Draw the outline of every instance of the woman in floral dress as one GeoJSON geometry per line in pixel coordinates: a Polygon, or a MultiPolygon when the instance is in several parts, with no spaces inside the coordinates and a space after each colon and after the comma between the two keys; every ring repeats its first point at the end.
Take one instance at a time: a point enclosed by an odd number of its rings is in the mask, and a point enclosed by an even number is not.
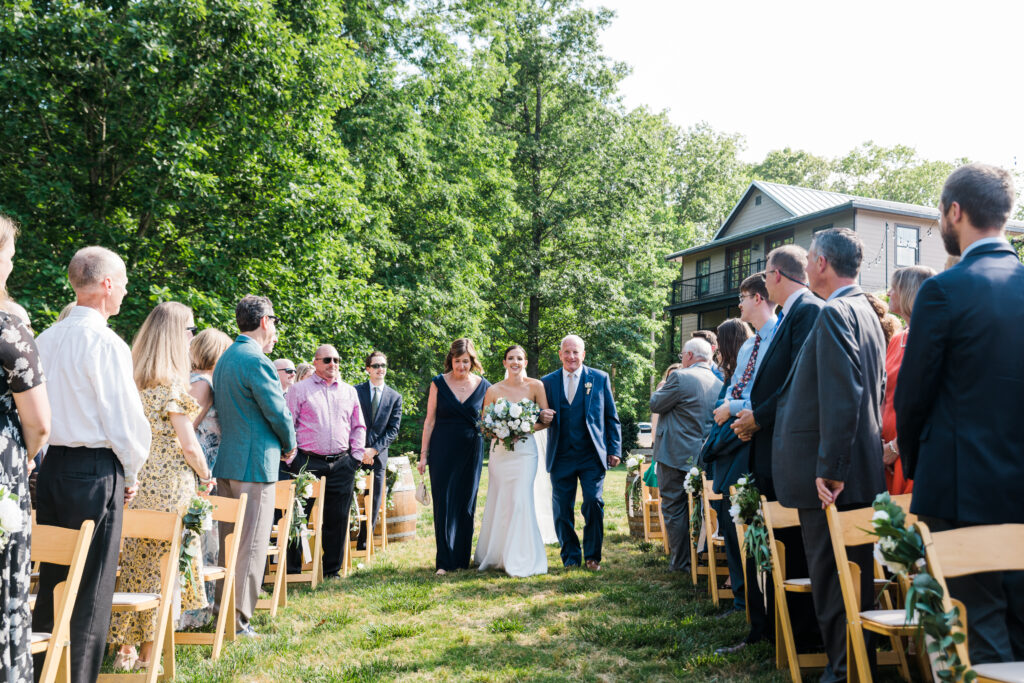
{"type": "MultiPolygon", "coordinates": [[[[43,446],[49,434],[50,413],[43,374],[32,335],[20,319],[6,312],[0,312],[0,487],[6,490],[0,503],[0,525],[5,531],[0,532],[0,682],[10,683],[33,680],[33,664],[30,652],[31,616],[29,605],[31,516],[28,483],[28,462],[43,446]]],[[[0,214],[0,300],[6,299],[6,283],[11,271],[17,229],[12,220],[0,214]]]]}
{"type": "MultiPolygon", "coordinates": [[[[179,303],[167,302],[159,305],[150,313],[134,339],[132,351],[135,378],[153,434],[150,456],[139,473],[139,492],[129,505],[128,509],[146,509],[184,513],[198,491],[197,478],[207,483],[211,478],[211,472],[193,430],[192,421],[199,411],[198,403],[188,394],[189,359],[188,350],[194,324],[191,309],[179,303]]],[[[151,665],[156,627],[156,613],[151,611],[136,613],[115,613],[112,617],[108,642],[121,646],[114,664],[116,668],[146,669],[151,665]],[[137,659],[133,647],[140,644],[137,659]]],[[[166,542],[143,539],[126,539],[121,556],[121,571],[117,585],[117,591],[160,593],[160,555],[166,551],[166,542]]],[[[207,605],[198,562],[193,568],[193,579],[181,586],[180,609],[197,609],[207,605]]]]}
{"type": "MultiPolygon", "coordinates": [[[[193,422],[197,438],[211,471],[215,464],[220,443],[221,432],[216,410],[213,404],[213,372],[217,361],[233,340],[222,331],[208,327],[194,337],[189,348],[192,371],[190,378],[190,394],[199,404],[199,412],[193,422]]],[[[206,582],[206,596],[209,603],[207,607],[183,612],[178,623],[179,628],[192,628],[204,626],[212,619],[215,596],[215,582],[206,582]]],[[[217,565],[219,550],[219,534],[216,521],[209,530],[204,533],[201,541],[204,565],[211,566],[217,565]]]]}

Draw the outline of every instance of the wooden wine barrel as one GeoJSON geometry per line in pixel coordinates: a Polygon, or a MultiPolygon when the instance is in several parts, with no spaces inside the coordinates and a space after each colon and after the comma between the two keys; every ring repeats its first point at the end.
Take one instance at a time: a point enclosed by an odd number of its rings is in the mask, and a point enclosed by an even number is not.
{"type": "MultiPolygon", "coordinates": [[[[634,485],[640,485],[638,474],[629,474],[626,479],[625,494],[625,500],[630,536],[640,540],[644,539],[644,530],[642,510],[640,507],[633,509],[631,492],[634,485]]],[[[652,459],[650,449],[636,449],[631,453],[644,456],[646,462],[650,463],[652,459]]],[[[656,533],[660,531],[660,521],[655,514],[651,521],[651,530],[656,533]]]]}
{"type": "Polygon", "coordinates": [[[418,516],[418,506],[415,496],[415,483],[413,477],[412,467],[408,457],[404,456],[391,456],[388,463],[395,463],[398,467],[398,479],[393,490],[393,502],[387,509],[387,535],[388,543],[410,541],[415,539],[418,516]]]}

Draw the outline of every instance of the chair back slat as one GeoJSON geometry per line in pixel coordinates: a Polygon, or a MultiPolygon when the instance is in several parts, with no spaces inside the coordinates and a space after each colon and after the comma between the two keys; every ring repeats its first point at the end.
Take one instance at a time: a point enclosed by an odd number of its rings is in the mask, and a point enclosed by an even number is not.
{"type": "MultiPolygon", "coordinates": [[[[1024,524],[1002,524],[973,526],[938,532],[930,532],[930,545],[925,548],[929,558],[939,566],[944,577],[956,577],[983,572],[1024,570],[1024,524]]],[[[924,525],[919,522],[919,530],[924,525]]]]}
{"type": "Polygon", "coordinates": [[[32,530],[30,556],[31,562],[44,562],[68,566],[73,559],[80,531],[56,526],[37,524],[33,522],[32,530]]]}
{"type": "Polygon", "coordinates": [[[705,500],[712,501],[717,500],[721,500],[723,496],[719,493],[714,493],[713,488],[714,484],[713,480],[708,480],[702,472],[702,481],[705,500]]]}
{"type": "Polygon", "coordinates": [[[177,513],[152,510],[134,509],[125,511],[122,524],[122,538],[141,538],[165,541],[177,541],[180,531],[180,517],[177,513]]]}
{"type": "Polygon", "coordinates": [[[212,495],[208,497],[209,502],[213,505],[212,519],[217,522],[221,522],[234,523],[239,515],[239,508],[244,506],[248,494],[243,494],[239,499],[212,495]]]}
{"type": "Polygon", "coordinates": [[[785,507],[775,501],[768,501],[762,495],[762,511],[766,526],[770,529],[779,529],[800,526],[799,516],[797,509],[785,507]]]}
{"type": "MultiPolygon", "coordinates": [[[[869,506],[852,510],[838,512],[838,518],[842,526],[842,533],[845,546],[849,547],[872,544],[878,541],[878,537],[869,532],[873,529],[872,519],[876,510],[869,506]]],[[[900,506],[906,515],[905,523],[908,528],[917,522],[917,517],[909,511],[912,494],[903,494],[896,496],[892,496],[892,502],[900,506]]]]}
{"type": "Polygon", "coordinates": [[[283,511],[290,507],[294,498],[295,482],[293,479],[282,481],[278,481],[275,486],[275,509],[283,511]]]}

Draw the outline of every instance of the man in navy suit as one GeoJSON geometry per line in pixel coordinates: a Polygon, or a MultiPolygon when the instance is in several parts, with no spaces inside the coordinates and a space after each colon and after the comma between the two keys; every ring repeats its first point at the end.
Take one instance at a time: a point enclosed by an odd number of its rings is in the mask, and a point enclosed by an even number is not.
{"type": "MultiPolygon", "coordinates": [[[[923,282],[914,302],[911,327],[895,393],[898,445],[906,477],[915,481],[911,509],[935,531],[979,524],[1024,523],[1024,508],[1020,501],[1020,482],[1024,480],[1024,433],[1021,429],[1019,403],[1024,392],[1024,361],[1020,352],[1024,333],[1024,267],[1002,233],[1016,197],[1009,172],[992,166],[973,164],[956,169],[947,179],[940,198],[940,231],[948,254],[963,256],[959,264],[923,282]]],[[[982,574],[948,579],[950,594],[966,604],[970,630],[969,647],[972,664],[1024,659],[1024,577],[1021,572],[982,574]]]]}
{"type": "Polygon", "coordinates": [[[558,354],[564,367],[543,377],[549,408],[555,412],[548,435],[546,465],[551,477],[555,526],[561,549],[561,558],[565,566],[579,566],[585,557],[587,569],[599,570],[603,537],[603,484],[607,468],[616,466],[621,460],[621,429],[607,373],[583,365],[585,346],[583,340],[575,335],[569,335],[562,340],[558,354]],[[585,524],[582,549],[576,532],[574,514],[577,480],[583,493],[582,512],[585,524]]]}
{"type": "MultiPolygon", "coordinates": [[[[363,470],[372,469],[374,476],[374,495],[371,528],[376,526],[381,506],[385,496],[386,471],[388,459],[388,450],[399,434],[402,414],[402,395],[386,384],[387,358],[382,351],[373,351],[366,359],[365,368],[370,380],[355,386],[367,429],[365,456],[373,458],[372,465],[363,465],[363,470]]],[[[356,547],[361,550],[365,547],[367,530],[363,524],[356,547]]]]}

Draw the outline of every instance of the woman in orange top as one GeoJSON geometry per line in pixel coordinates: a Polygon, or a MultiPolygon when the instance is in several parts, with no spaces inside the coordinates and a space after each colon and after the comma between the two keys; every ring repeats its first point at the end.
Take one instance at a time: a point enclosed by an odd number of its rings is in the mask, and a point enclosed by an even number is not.
{"type": "Polygon", "coordinates": [[[911,266],[897,269],[892,277],[889,293],[889,308],[890,312],[903,318],[907,326],[893,335],[888,345],[886,357],[886,391],[882,417],[883,458],[888,493],[892,495],[911,493],[913,486],[913,482],[904,478],[896,438],[896,416],[893,405],[893,400],[899,371],[903,358],[914,300],[921,285],[925,280],[935,274],[934,270],[926,266],[911,266]]]}

